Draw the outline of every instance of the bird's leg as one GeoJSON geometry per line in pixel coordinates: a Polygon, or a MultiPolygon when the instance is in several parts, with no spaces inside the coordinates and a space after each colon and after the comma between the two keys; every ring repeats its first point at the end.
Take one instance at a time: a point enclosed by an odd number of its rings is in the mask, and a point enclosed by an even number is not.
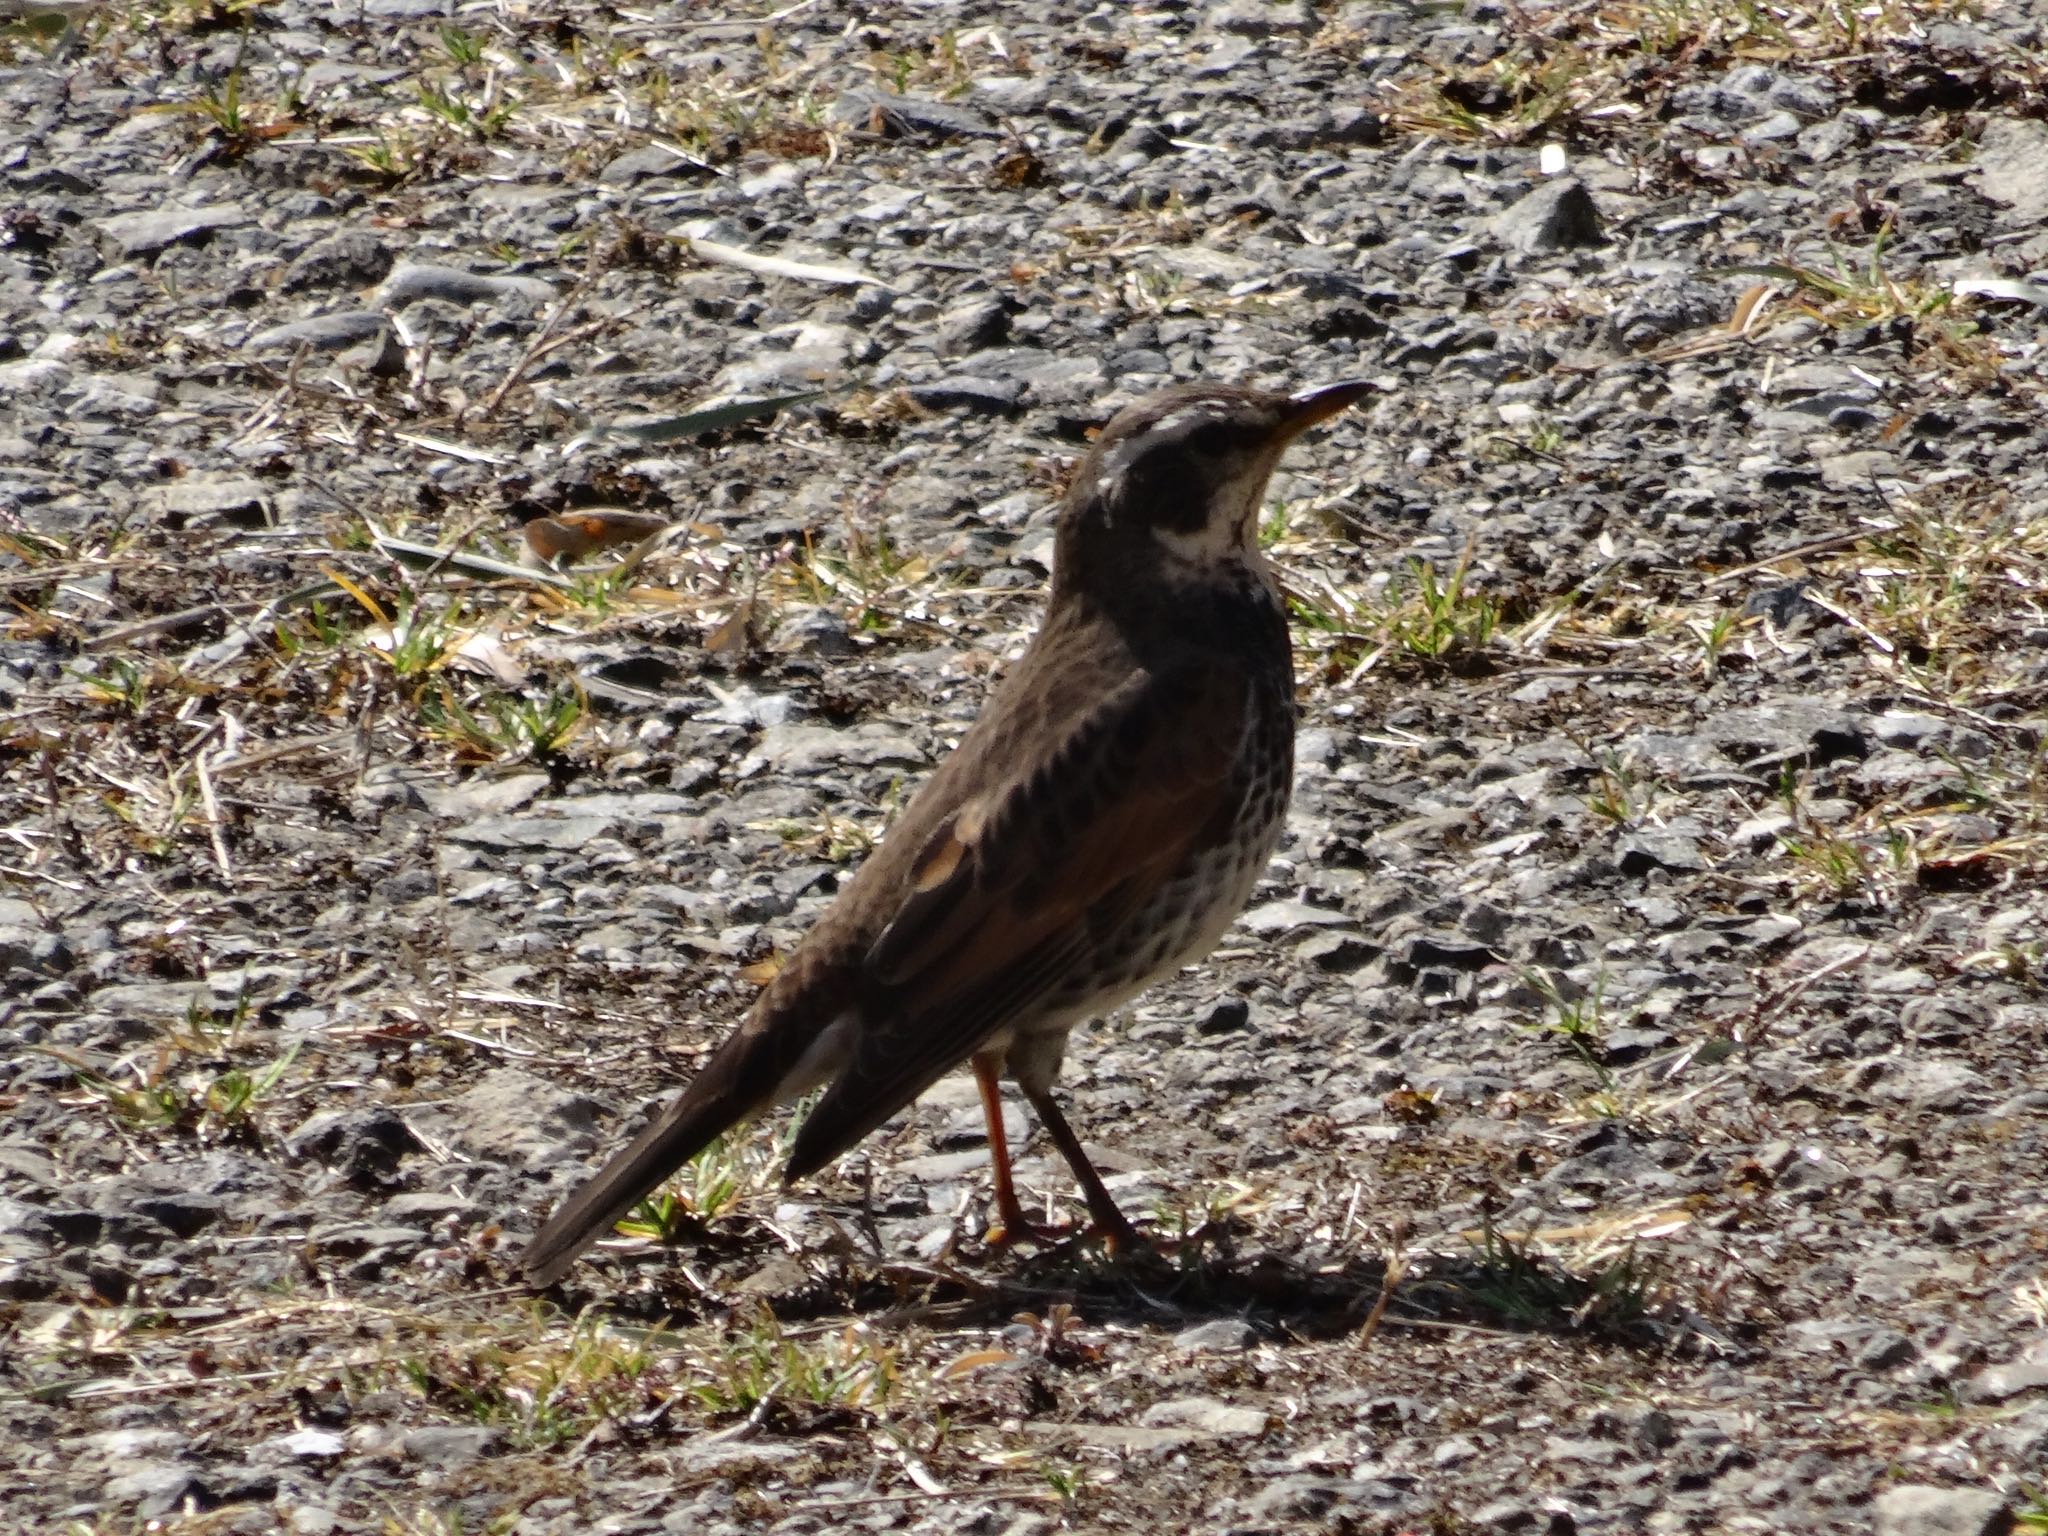
{"type": "Polygon", "coordinates": [[[1035,1089],[1020,1084],[1025,1096],[1077,1179],[1089,1210],[1095,1231],[1112,1253],[1139,1251],[1151,1246],[1120,1211],[1048,1089],[1035,1089]]]}
{"type": "Polygon", "coordinates": [[[993,1171],[998,1220],[985,1239],[995,1247],[1023,1238],[1044,1241],[1061,1235],[1029,1221],[1016,1195],[1001,1102],[999,1058],[977,1054],[972,1062],[984,1112],[993,1171]]]}

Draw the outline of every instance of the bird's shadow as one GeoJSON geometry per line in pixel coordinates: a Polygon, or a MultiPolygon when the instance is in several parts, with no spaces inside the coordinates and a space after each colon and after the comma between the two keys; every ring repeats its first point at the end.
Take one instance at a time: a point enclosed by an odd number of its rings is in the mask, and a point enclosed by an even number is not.
{"type": "Polygon", "coordinates": [[[1093,1322],[1180,1333],[1214,1322],[1240,1322],[1255,1336],[1277,1340],[1326,1340],[1385,1327],[1535,1333],[1647,1346],[1667,1335],[1640,1277],[1609,1268],[1585,1276],[1524,1255],[1412,1255],[1396,1260],[1378,1252],[1304,1254],[1206,1245],[1191,1253],[1144,1252],[1112,1259],[1095,1250],[1062,1248],[1031,1256],[1006,1268],[981,1269],[960,1278],[950,1299],[942,1282],[928,1293],[956,1321],[997,1323],[1063,1306],[1093,1322]]]}
{"type": "Polygon", "coordinates": [[[1504,1244],[1469,1255],[1413,1253],[1394,1258],[1371,1250],[1282,1252],[1268,1246],[1242,1247],[1229,1231],[1209,1232],[1169,1253],[1150,1249],[1116,1256],[1077,1240],[1035,1250],[971,1247],[934,1262],[890,1259],[848,1246],[789,1262],[790,1284],[718,1298],[650,1274],[652,1288],[610,1298],[613,1310],[711,1322],[722,1312],[768,1309],[781,1324],[860,1320],[874,1326],[1000,1327],[1059,1314],[1091,1323],[1178,1334],[1215,1322],[1237,1322],[1251,1339],[1315,1341],[1385,1328],[1537,1333],[1639,1347],[1670,1341],[1672,1320],[1652,1304],[1653,1280],[1630,1259],[1583,1274],[1504,1244]]]}

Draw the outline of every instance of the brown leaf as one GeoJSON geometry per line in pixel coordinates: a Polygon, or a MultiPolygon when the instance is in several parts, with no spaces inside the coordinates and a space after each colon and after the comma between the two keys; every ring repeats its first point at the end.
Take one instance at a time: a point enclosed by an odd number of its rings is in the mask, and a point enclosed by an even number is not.
{"type": "Polygon", "coordinates": [[[669,527],[669,519],[661,515],[617,509],[586,509],[535,519],[525,526],[525,537],[529,548],[543,559],[578,558],[600,549],[650,538],[669,527]]]}

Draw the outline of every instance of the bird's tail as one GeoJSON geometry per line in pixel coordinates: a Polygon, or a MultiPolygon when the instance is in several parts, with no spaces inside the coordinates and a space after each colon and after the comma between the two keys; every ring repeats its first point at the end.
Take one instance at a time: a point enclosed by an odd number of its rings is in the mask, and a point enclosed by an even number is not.
{"type": "Polygon", "coordinates": [[[546,1287],[558,1281],[580,1254],[665,1180],[756,1106],[751,1103],[735,1105],[732,1094],[698,1092],[701,1078],[666,1108],[627,1146],[553,1213],[521,1254],[519,1265],[533,1286],[546,1287]]]}

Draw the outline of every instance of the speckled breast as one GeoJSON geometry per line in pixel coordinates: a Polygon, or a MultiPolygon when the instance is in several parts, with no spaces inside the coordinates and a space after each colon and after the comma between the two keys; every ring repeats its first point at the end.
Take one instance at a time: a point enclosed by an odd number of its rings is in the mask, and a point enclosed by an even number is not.
{"type": "Polygon", "coordinates": [[[1095,965],[1081,969],[1060,992],[1054,1015],[1099,1014],[1115,1007],[1157,979],[1206,955],[1243,909],[1268,864],[1283,826],[1292,783],[1293,710],[1291,678],[1287,686],[1255,689],[1243,748],[1215,835],[1162,885],[1155,897],[1096,946],[1095,965]]]}

